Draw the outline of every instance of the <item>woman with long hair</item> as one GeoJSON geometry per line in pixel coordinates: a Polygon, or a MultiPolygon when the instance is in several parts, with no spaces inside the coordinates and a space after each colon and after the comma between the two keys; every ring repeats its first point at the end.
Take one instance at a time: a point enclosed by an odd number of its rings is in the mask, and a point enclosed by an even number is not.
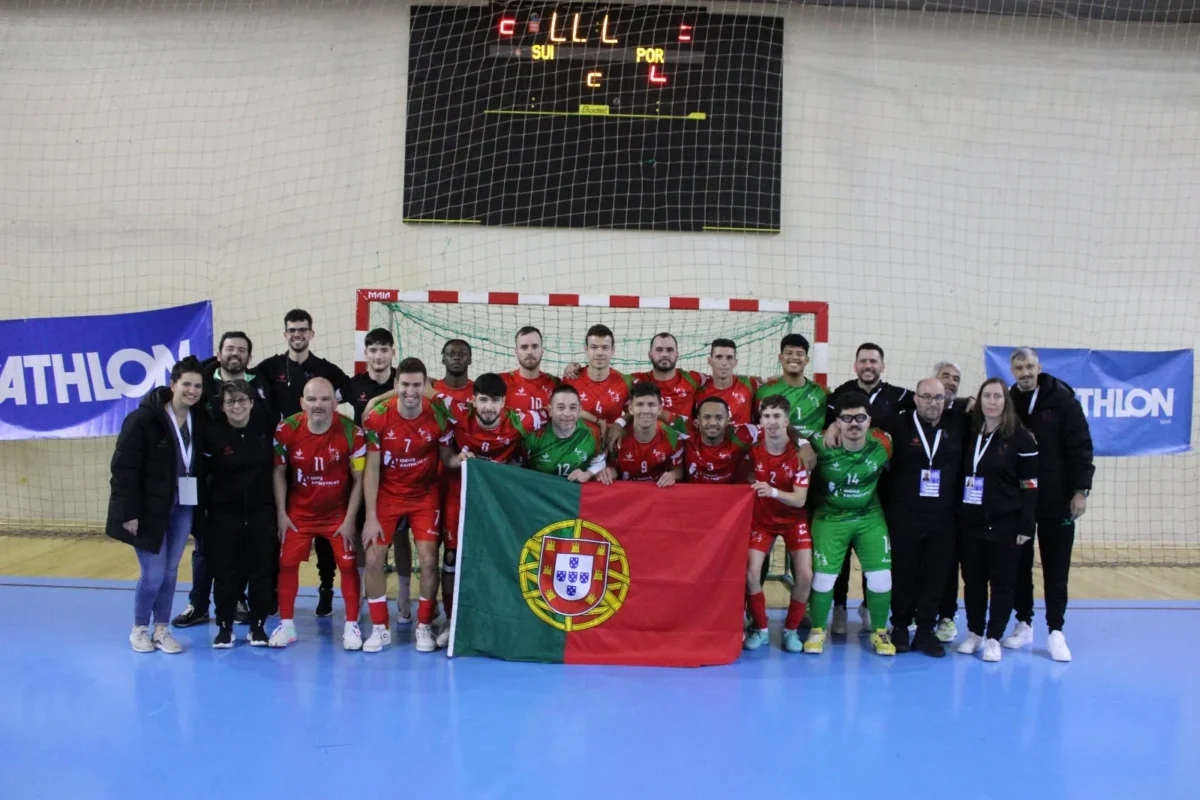
{"type": "Polygon", "coordinates": [[[146,653],[158,650],[172,654],[183,652],[183,647],[172,637],[169,626],[176,585],[178,566],[195,521],[203,473],[201,415],[192,410],[201,397],[203,387],[202,364],[190,355],[173,366],[169,387],[154,388],[124,420],[111,462],[111,490],[106,529],[107,536],[134,546],[141,570],[134,597],[134,623],[129,640],[135,652],[146,653]],[[149,627],[153,620],[153,635],[149,627]]]}
{"type": "Polygon", "coordinates": [[[1038,457],[1036,440],[1017,418],[1008,389],[1000,378],[993,378],[982,383],[971,417],[971,432],[964,446],[963,485],[959,509],[964,594],[969,634],[957,649],[960,654],[973,654],[982,648],[984,661],[1000,661],[1002,653],[1000,642],[1012,611],[1020,548],[1034,533],[1036,512],[1038,457]]]}

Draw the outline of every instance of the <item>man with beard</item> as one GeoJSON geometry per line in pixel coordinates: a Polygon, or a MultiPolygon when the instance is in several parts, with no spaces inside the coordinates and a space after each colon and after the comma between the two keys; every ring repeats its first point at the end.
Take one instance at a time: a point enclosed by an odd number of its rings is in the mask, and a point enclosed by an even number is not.
{"type": "Polygon", "coordinates": [[[945,407],[965,413],[970,411],[973,406],[974,397],[958,397],[961,379],[961,371],[957,364],[949,361],[941,361],[934,365],[933,375],[943,384],[945,398],[945,407]]]}
{"type": "Polygon", "coordinates": [[[548,408],[551,394],[558,383],[557,378],[540,370],[540,366],[544,355],[542,334],[538,328],[531,326],[524,326],[516,333],[516,356],[519,368],[501,375],[507,387],[506,404],[509,409],[525,412],[539,412],[548,408]]]}
{"type": "MultiPolygon", "coordinates": [[[[1076,521],[1086,513],[1094,472],[1092,440],[1087,420],[1072,388],[1062,381],[1041,370],[1039,355],[1030,347],[1014,349],[1009,362],[1016,382],[1012,389],[1012,400],[1017,416],[1035,437],[1038,447],[1038,491],[1036,515],[1036,537],[1042,566],[1048,635],[1047,648],[1052,660],[1071,661],[1071,654],[1062,631],[1068,599],[1068,580],[1076,521]]],[[[1018,622],[1011,635],[1001,641],[1004,648],[1017,649],[1032,643],[1033,597],[1033,541],[1023,543],[1018,569],[1014,605],[1018,622]]]]}
{"type": "Polygon", "coordinates": [[[915,413],[906,410],[897,415],[886,432],[892,436],[894,451],[884,497],[884,504],[892,550],[892,639],[898,653],[909,651],[909,625],[915,622],[918,629],[911,648],[936,658],[944,656],[944,649],[934,633],[939,600],[945,585],[945,576],[956,545],[956,511],[964,444],[967,434],[967,415],[946,407],[944,388],[937,378],[926,378],[917,385],[915,413]]]}
{"type": "Polygon", "coordinates": [[[689,370],[680,370],[675,367],[679,357],[678,344],[675,336],[668,332],[660,332],[652,338],[648,355],[652,367],[652,371],[635,373],[631,376],[634,382],[647,382],[657,387],[661,396],[663,411],[686,416],[691,416],[693,412],[693,399],[696,393],[703,385],[706,379],[702,374],[689,370]]]}
{"type": "MultiPolygon", "coordinates": [[[[311,353],[310,346],[315,336],[312,316],[304,309],[294,309],[285,314],[285,338],[289,351],[264,359],[253,371],[268,386],[271,411],[281,420],[302,412],[301,399],[307,383],[315,378],[323,378],[331,384],[338,405],[350,397],[350,380],[338,366],[311,353]]],[[[320,579],[318,602],[315,613],[319,618],[332,615],[333,581],[337,566],[329,537],[317,536],[314,542],[317,558],[317,568],[320,579]]]]}
{"type": "MultiPolygon", "coordinates": [[[[246,371],[252,352],[252,341],[243,331],[229,331],[220,336],[217,359],[206,365],[203,375],[203,393],[199,404],[215,423],[225,419],[221,387],[225,382],[244,381],[250,386],[253,406],[247,410],[255,427],[273,430],[276,419],[272,417],[266,387],[260,376],[246,371]]],[[[203,539],[194,539],[191,559],[193,582],[188,605],[170,622],[174,627],[183,628],[209,622],[209,607],[213,586],[213,580],[207,561],[203,539]]],[[[237,624],[246,624],[249,620],[249,611],[244,596],[238,603],[235,617],[237,624]]]]}
{"type": "MultiPolygon", "coordinates": [[[[915,409],[912,394],[906,389],[882,381],[885,368],[883,347],[871,342],[865,342],[858,347],[854,367],[856,378],[837,387],[829,396],[828,411],[825,424],[832,427],[836,418],[835,408],[838,396],[850,392],[859,392],[865,395],[868,401],[868,413],[874,426],[886,431],[898,412],[915,409]]],[[[847,631],[847,605],[849,578],[851,566],[848,550],[834,589],[834,608],[830,632],[836,635],[844,635],[847,631]]],[[[879,621],[870,621],[868,607],[864,599],[858,610],[864,631],[878,626],[879,621]]],[[[866,581],[864,576],[862,596],[866,597],[866,581]]]]}

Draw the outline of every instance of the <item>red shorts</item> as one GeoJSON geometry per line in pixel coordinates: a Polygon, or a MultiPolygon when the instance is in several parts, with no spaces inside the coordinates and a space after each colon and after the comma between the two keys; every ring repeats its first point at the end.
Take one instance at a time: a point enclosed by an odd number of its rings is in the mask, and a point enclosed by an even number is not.
{"type": "Polygon", "coordinates": [[[813,546],[808,519],[806,513],[805,518],[787,526],[767,526],[755,525],[750,534],[750,549],[769,554],[773,546],[777,536],[783,536],[786,551],[790,553],[801,550],[811,550],[813,546]]]}
{"type": "Polygon", "coordinates": [[[379,509],[377,514],[383,531],[383,542],[385,547],[392,544],[395,532],[401,520],[407,517],[409,527],[415,541],[430,541],[437,542],[439,538],[438,531],[439,515],[436,492],[431,490],[425,498],[406,502],[394,501],[379,509]]]}
{"type": "Polygon", "coordinates": [[[334,532],[305,530],[302,526],[300,530],[287,530],[280,552],[280,566],[297,566],[309,560],[314,539],[319,536],[330,541],[339,568],[355,568],[357,562],[354,548],[347,549],[345,540],[334,532]]]}
{"type": "Polygon", "coordinates": [[[461,479],[460,474],[455,472],[450,479],[443,484],[443,496],[441,522],[442,539],[447,550],[457,550],[461,503],[461,479]]]}

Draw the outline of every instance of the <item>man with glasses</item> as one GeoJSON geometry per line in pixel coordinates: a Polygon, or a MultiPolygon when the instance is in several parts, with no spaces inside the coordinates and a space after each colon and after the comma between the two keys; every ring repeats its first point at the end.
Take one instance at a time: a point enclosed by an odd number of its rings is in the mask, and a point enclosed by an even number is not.
{"type": "Polygon", "coordinates": [[[822,487],[822,497],[812,518],[813,564],[814,574],[811,597],[813,627],[804,645],[805,653],[823,653],[835,582],[847,552],[852,548],[862,564],[866,586],[866,601],[874,628],[870,640],[877,654],[892,657],[897,652],[885,627],[891,600],[891,556],[887,525],[875,490],[892,454],[891,438],[884,432],[870,428],[869,399],[864,393],[851,391],[838,396],[834,409],[840,445],[831,446],[820,436],[811,442],[819,454],[813,485],[822,487]]]}
{"type": "MultiPolygon", "coordinates": [[[[219,341],[217,358],[206,363],[203,375],[203,390],[199,405],[216,424],[224,421],[226,417],[222,399],[222,387],[225,383],[237,381],[244,382],[251,388],[247,400],[253,403],[249,411],[257,426],[272,430],[277,420],[271,414],[266,386],[259,376],[247,371],[252,351],[252,341],[243,331],[230,331],[223,334],[219,341]]],[[[194,540],[191,558],[193,585],[187,606],[171,621],[174,627],[181,628],[208,623],[210,619],[208,611],[213,589],[213,580],[207,560],[206,546],[202,538],[194,540]]],[[[237,605],[236,624],[246,624],[250,617],[246,599],[242,597],[237,605]]]]}
{"type": "Polygon", "coordinates": [[[882,492],[892,552],[892,639],[898,653],[909,651],[909,625],[915,621],[918,628],[910,648],[934,657],[944,657],[944,648],[934,634],[939,602],[955,546],[955,512],[968,416],[946,407],[946,392],[938,378],[926,378],[916,386],[916,413],[905,410],[891,419],[885,429],[894,443],[889,480],[882,492]]]}
{"type": "MultiPolygon", "coordinates": [[[[285,339],[288,345],[288,352],[272,356],[257,365],[253,372],[261,377],[269,387],[271,408],[280,421],[301,412],[301,400],[305,386],[316,377],[328,380],[333,387],[338,405],[351,397],[350,381],[344,372],[334,364],[311,353],[310,345],[315,335],[312,316],[304,309],[294,309],[285,314],[285,339]]],[[[317,617],[327,617],[332,614],[333,582],[337,568],[331,544],[327,538],[316,536],[314,544],[317,555],[317,566],[320,579],[319,597],[316,612],[317,617]]]]}

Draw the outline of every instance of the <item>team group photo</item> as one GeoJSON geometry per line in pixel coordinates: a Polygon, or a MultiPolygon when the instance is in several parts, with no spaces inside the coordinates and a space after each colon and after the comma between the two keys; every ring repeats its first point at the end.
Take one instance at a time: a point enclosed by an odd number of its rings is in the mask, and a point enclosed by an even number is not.
{"type": "Polygon", "coordinates": [[[1200,605],[1200,457],[1195,354],[1200,318],[1200,3],[781,0],[353,0],[21,2],[0,7],[0,625],[0,800],[392,797],[418,792],[446,800],[508,800],[553,792],[574,800],[823,796],[1190,800],[1200,794],[1200,646],[1191,634],[1200,605]]]}

